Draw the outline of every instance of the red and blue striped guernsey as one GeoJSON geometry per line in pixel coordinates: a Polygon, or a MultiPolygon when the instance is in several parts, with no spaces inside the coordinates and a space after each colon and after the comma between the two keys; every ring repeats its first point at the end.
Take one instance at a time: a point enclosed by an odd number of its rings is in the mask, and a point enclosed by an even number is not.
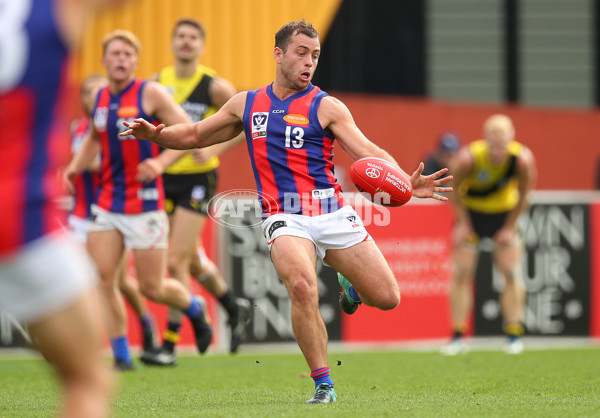
{"type": "Polygon", "coordinates": [[[66,222],[66,212],[58,207],[55,200],[62,194],[57,171],[58,166],[68,163],[69,151],[69,122],[64,110],[66,103],[66,71],[68,50],[59,33],[56,22],[55,1],[41,0],[4,1],[0,7],[3,31],[0,40],[0,193],[3,199],[0,215],[0,255],[8,255],[16,252],[23,246],[60,228],[66,222]]]}
{"type": "MultiPolygon", "coordinates": [[[[74,198],[74,202],[71,214],[81,219],[89,219],[91,215],[90,207],[94,200],[95,193],[97,189],[99,181],[99,174],[96,172],[84,171],[76,176],[74,180],[75,189],[74,198]]],[[[90,121],[88,117],[83,117],[74,121],[72,128],[72,153],[74,154],[79,150],[89,131],[90,121]]]]}
{"type": "Polygon", "coordinates": [[[138,165],[145,159],[156,157],[160,151],[159,147],[150,141],[139,140],[132,136],[120,137],[119,133],[126,129],[122,122],[140,118],[152,121],[152,118],[145,114],[142,108],[142,93],[145,82],[139,79],[134,79],[127,87],[116,95],[112,95],[108,87],[101,88],[92,115],[94,125],[100,137],[101,149],[101,155],[100,184],[95,203],[101,208],[114,213],[131,214],[137,214],[150,211],[164,209],[164,193],[161,175],[149,183],[143,183],[135,179],[138,165]]]}
{"type": "Polygon", "coordinates": [[[270,85],[247,93],[243,122],[247,140],[247,144],[264,217],[279,213],[301,214],[307,216],[315,216],[333,212],[345,206],[341,188],[335,177],[332,159],[335,138],[332,133],[323,129],[318,119],[317,112],[321,101],[327,94],[311,84],[305,89],[284,100],[277,99],[270,85]]]}

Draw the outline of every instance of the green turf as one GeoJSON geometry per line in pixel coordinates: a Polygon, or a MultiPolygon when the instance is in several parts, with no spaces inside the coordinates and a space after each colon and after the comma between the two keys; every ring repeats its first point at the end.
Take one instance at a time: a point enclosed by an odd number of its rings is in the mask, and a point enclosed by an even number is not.
{"type": "MultiPolygon", "coordinates": [[[[325,416],[354,417],[377,416],[443,417],[450,416],[512,416],[516,417],[585,416],[600,416],[600,347],[574,349],[527,351],[518,356],[509,356],[499,351],[481,351],[449,358],[434,352],[383,351],[361,352],[330,352],[330,361],[338,402],[331,405],[305,405],[304,401],[312,396],[314,386],[301,354],[258,352],[242,353],[236,356],[213,354],[202,357],[189,355],[179,357],[179,366],[172,368],[149,368],[139,364],[138,371],[118,374],[119,387],[113,408],[113,417],[141,417],[216,416],[220,417],[325,416]]],[[[44,362],[37,358],[0,357],[0,417],[44,417],[52,415],[57,397],[56,382],[44,362]]]]}

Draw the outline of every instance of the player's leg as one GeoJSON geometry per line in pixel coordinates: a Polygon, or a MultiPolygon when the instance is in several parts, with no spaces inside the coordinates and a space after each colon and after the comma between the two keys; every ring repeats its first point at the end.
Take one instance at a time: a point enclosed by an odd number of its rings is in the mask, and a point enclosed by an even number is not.
{"type": "Polygon", "coordinates": [[[99,355],[100,351],[99,331],[94,309],[94,299],[91,293],[87,293],[74,301],[68,306],[29,326],[29,332],[46,359],[56,368],[59,377],[64,387],[64,399],[61,416],[70,417],[101,417],[108,416],[108,412],[111,383],[111,378],[99,355]]]}
{"type": "Polygon", "coordinates": [[[466,352],[468,347],[463,344],[462,338],[468,327],[468,320],[472,310],[474,301],[473,286],[478,255],[477,245],[473,242],[466,242],[457,245],[453,248],[452,259],[452,274],[449,285],[449,297],[452,332],[453,334],[450,343],[442,349],[442,353],[448,355],[454,355],[466,352]]]}
{"type": "Polygon", "coordinates": [[[131,357],[127,335],[127,317],[123,299],[117,284],[117,271],[124,253],[123,237],[119,231],[112,229],[100,231],[92,231],[88,232],[87,248],[98,269],[100,279],[98,295],[100,303],[100,310],[106,332],[111,344],[114,356],[116,368],[123,370],[133,370],[134,366],[131,357]]]}
{"type": "Polygon", "coordinates": [[[127,265],[128,259],[127,252],[124,252],[117,273],[117,280],[120,292],[123,294],[135,312],[139,320],[143,339],[142,343],[144,352],[151,352],[155,350],[155,341],[154,322],[145,300],[141,293],[137,282],[134,278],[127,274],[127,265]]]}
{"type": "Polygon", "coordinates": [[[310,368],[317,390],[310,403],[325,403],[335,401],[335,394],[329,371],[327,353],[327,331],[319,309],[319,300],[317,284],[315,246],[310,240],[294,236],[283,235],[278,237],[271,246],[271,257],[276,270],[286,287],[290,296],[292,328],[298,344],[310,368]]]}
{"type": "Polygon", "coordinates": [[[522,352],[523,348],[522,343],[519,338],[523,333],[523,316],[526,298],[526,294],[521,271],[521,264],[522,256],[524,251],[522,239],[516,234],[511,244],[497,245],[494,252],[494,262],[502,274],[505,280],[504,287],[500,296],[500,301],[505,327],[505,331],[508,337],[509,342],[506,350],[508,353],[515,354],[522,352]]]}
{"type": "MultiPolygon", "coordinates": [[[[168,251],[168,269],[170,277],[179,281],[188,289],[190,289],[189,276],[190,266],[195,255],[198,238],[202,228],[201,215],[189,209],[186,209],[180,206],[175,206],[173,213],[169,215],[170,233],[171,238],[168,251]]],[[[169,308],[167,328],[163,336],[164,339],[162,347],[164,351],[173,354],[177,343],[180,337],[179,332],[181,325],[183,315],[181,310],[174,308],[169,308]]]]}
{"type": "Polygon", "coordinates": [[[328,249],[324,261],[335,269],[351,283],[360,301],[370,306],[376,307],[382,310],[392,310],[400,303],[400,291],[394,275],[374,241],[367,240],[343,249],[328,249]]]}
{"type": "Polygon", "coordinates": [[[237,298],[216,266],[206,255],[203,247],[200,245],[192,261],[190,271],[191,275],[215,297],[228,314],[228,323],[230,327],[230,352],[233,353],[237,352],[240,345],[246,338],[246,327],[252,319],[251,302],[243,298],[237,298]]]}
{"type": "Polygon", "coordinates": [[[199,302],[182,283],[172,278],[163,278],[166,265],[167,248],[142,249],[134,248],[133,252],[139,286],[143,295],[151,300],[177,308],[183,311],[189,319],[194,329],[198,349],[202,354],[208,349],[212,336],[212,330],[205,317],[204,309],[199,302]]]}
{"type": "Polygon", "coordinates": [[[28,324],[30,335],[46,359],[56,368],[64,397],[63,416],[107,416],[111,383],[105,366],[101,360],[96,305],[92,294],[96,286],[95,271],[84,249],[57,234],[53,234],[30,244],[14,256],[4,258],[0,264],[0,307],[22,324],[28,324]]]}

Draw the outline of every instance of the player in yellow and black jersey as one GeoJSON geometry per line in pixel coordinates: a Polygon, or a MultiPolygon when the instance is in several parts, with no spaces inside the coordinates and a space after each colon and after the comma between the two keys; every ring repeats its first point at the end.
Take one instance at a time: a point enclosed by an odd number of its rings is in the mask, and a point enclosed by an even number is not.
{"type": "MultiPolygon", "coordinates": [[[[215,194],[219,162],[218,155],[242,141],[229,141],[230,143],[191,152],[166,169],[163,175],[166,201],[166,208],[170,221],[169,274],[187,284],[189,275],[194,277],[217,298],[228,314],[231,331],[230,352],[236,352],[243,338],[245,327],[250,319],[250,304],[248,300],[236,298],[212,261],[207,258],[199,240],[209,211],[208,203],[215,194]]],[[[213,70],[200,64],[199,59],[203,52],[206,33],[202,24],[195,19],[185,18],[177,21],[172,32],[172,50],[175,60],[174,65],[163,69],[157,75],[157,80],[171,92],[176,102],[180,104],[195,123],[213,114],[236,93],[231,83],[217,76],[213,70]]],[[[175,310],[170,310],[168,328],[164,335],[163,346],[158,352],[143,355],[141,360],[148,364],[161,365],[175,365],[174,349],[179,337],[181,314],[175,310]]]]}
{"type": "Polygon", "coordinates": [[[527,206],[527,199],[536,179],[536,166],[533,154],[526,146],[514,140],[514,129],[511,119],[504,115],[497,114],[488,118],[484,125],[484,139],[475,141],[460,149],[449,171],[454,177],[454,187],[457,192],[450,197],[455,213],[456,222],[453,233],[453,253],[454,273],[450,287],[451,315],[454,335],[449,345],[444,348],[443,353],[451,355],[458,354],[467,350],[461,338],[467,325],[468,318],[473,306],[472,283],[474,277],[478,255],[478,242],[480,238],[489,237],[494,241],[493,261],[505,278],[505,285],[500,298],[501,307],[508,341],[506,352],[513,354],[521,353],[523,346],[519,337],[523,332],[522,318],[525,301],[525,291],[519,268],[524,250],[523,242],[517,231],[517,219],[527,206]]]}

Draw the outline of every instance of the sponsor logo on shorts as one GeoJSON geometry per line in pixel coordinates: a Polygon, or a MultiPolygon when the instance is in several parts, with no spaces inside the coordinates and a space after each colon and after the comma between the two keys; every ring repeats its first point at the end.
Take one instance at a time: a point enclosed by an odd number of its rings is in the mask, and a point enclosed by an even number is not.
{"type": "Polygon", "coordinates": [[[267,135],[266,130],[268,120],[269,112],[253,112],[251,120],[251,131],[252,139],[254,140],[262,138],[266,138],[267,135]]]}
{"type": "Polygon", "coordinates": [[[206,186],[197,185],[193,187],[191,194],[191,200],[196,201],[202,201],[206,195],[206,186]]]}
{"type": "Polygon", "coordinates": [[[288,226],[287,225],[286,221],[280,220],[282,221],[276,221],[272,223],[269,229],[268,233],[270,238],[273,238],[273,233],[278,229],[284,227],[288,226]]]}

